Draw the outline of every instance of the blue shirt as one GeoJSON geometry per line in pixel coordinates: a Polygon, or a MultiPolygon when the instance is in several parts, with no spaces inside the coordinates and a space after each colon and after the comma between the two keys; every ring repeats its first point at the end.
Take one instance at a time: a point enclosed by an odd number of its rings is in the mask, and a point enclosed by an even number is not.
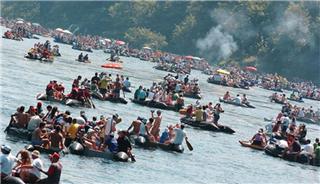
{"type": "Polygon", "coordinates": [[[169,135],[167,131],[164,131],[161,136],[160,139],[159,143],[160,141],[160,143],[164,143],[165,141],[169,139],[169,135]]]}
{"type": "Polygon", "coordinates": [[[118,145],[117,141],[114,137],[112,138],[108,140],[107,139],[107,144],[109,151],[113,153],[117,153],[118,151],[118,145]]]}

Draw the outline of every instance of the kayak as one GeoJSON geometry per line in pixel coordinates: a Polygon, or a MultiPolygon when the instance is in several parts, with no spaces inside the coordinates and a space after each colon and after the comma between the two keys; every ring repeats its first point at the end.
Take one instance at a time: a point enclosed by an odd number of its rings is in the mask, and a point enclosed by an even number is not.
{"type": "Polygon", "coordinates": [[[87,149],[89,148],[85,147],[78,142],[74,141],[76,142],[71,143],[70,147],[69,145],[69,150],[71,154],[74,154],[89,157],[93,157],[102,158],[106,159],[119,161],[123,162],[127,162],[129,161],[129,157],[126,153],[122,152],[114,153],[108,151],[106,152],[95,150],[87,149]]]}
{"type": "Polygon", "coordinates": [[[224,101],[222,97],[220,97],[219,100],[221,102],[234,105],[248,108],[256,108],[254,106],[248,103],[249,104],[239,104],[233,101],[225,100],[224,101]]]}
{"type": "Polygon", "coordinates": [[[79,59],[75,59],[75,61],[86,63],[92,63],[90,62],[92,61],[88,60],[79,61],[79,59]]]}
{"type": "Polygon", "coordinates": [[[264,146],[258,145],[254,145],[249,141],[239,141],[239,142],[242,146],[247,147],[258,150],[264,150],[264,146]]]}
{"type": "Polygon", "coordinates": [[[180,119],[180,122],[187,125],[194,127],[200,128],[200,129],[209,131],[220,132],[231,134],[235,133],[236,132],[232,129],[230,127],[219,124],[218,125],[211,123],[201,122],[197,122],[193,119],[188,118],[184,117],[180,119]]]}
{"type": "Polygon", "coordinates": [[[163,144],[155,142],[151,142],[147,140],[146,139],[144,136],[131,135],[130,138],[130,140],[135,146],[145,148],[159,148],[165,151],[171,151],[181,153],[185,152],[184,151],[184,147],[181,145],[171,145],[173,144],[166,145],[168,144],[163,144]]]}
{"type": "Polygon", "coordinates": [[[320,125],[320,121],[318,121],[320,120],[316,121],[310,118],[302,117],[297,117],[296,120],[299,121],[312,124],[316,124],[320,125]]]}
{"type": "Polygon", "coordinates": [[[53,62],[53,58],[45,59],[47,58],[33,58],[31,57],[27,54],[23,57],[31,60],[38,60],[44,62],[53,62]]]}
{"type": "Polygon", "coordinates": [[[188,92],[190,93],[184,93],[183,96],[185,97],[197,99],[201,99],[202,98],[200,94],[198,93],[194,93],[188,92]]]}
{"type": "Polygon", "coordinates": [[[281,158],[288,161],[301,163],[304,164],[316,166],[320,167],[320,161],[314,161],[314,158],[310,158],[310,157],[302,153],[299,153],[298,155],[290,153],[285,153],[284,155],[284,149],[278,147],[278,146],[274,144],[270,144],[265,147],[265,153],[270,156],[277,157],[281,158]]]}
{"type": "Polygon", "coordinates": [[[149,107],[154,108],[162,109],[166,110],[179,111],[179,110],[176,106],[172,105],[166,105],[165,103],[153,101],[151,100],[146,100],[142,101],[140,100],[130,99],[132,102],[140,105],[149,107]]]}
{"type": "Polygon", "coordinates": [[[102,65],[101,66],[101,67],[106,68],[118,69],[122,69],[123,68],[121,64],[117,63],[107,63],[102,65]]]}
{"type": "Polygon", "coordinates": [[[32,132],[27,130],[28,129],[13,127],[9,125],[8,125],[6,129],[5,130],[6,134],[12,136],[22,139],[26,140],[31,141],[32,136],[32,132]]]}
{"type": "Polygon", "coordinates": [[[288,100],[302,103],[304,102],[303,99],[297,99],[291,98],[287,98],[288,100]]]}

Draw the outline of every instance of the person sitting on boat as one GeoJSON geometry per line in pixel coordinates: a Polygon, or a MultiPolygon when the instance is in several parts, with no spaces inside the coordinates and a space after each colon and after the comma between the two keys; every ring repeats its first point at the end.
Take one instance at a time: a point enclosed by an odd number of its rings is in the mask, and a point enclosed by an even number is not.
{"type": "Polygon", "coordinates": [[[58,87],[55,87],[54,95],[55,99],[62,100],[64,98],[64,94],[65,88],[63,84],[61,83],[56,86],[58,87]]]}
{"type": "Polygon", "coordinates": [[[46,95],[49,97],[53,97],[54,93],[54,85],[53,81],[50,81],[48,85],[46,87],[46,95]]]}
{"type": "Polygon", "coordinates": [[[280,99],[281,103],[282,101],[283,103],[287,101],[286,96],[285,94],[282,94],[280,99]]]}
{"type": "Polygon", "coordinates": [[[49,156],[51,163],[51,164],[47,172],[40,169],[38,169],[49,177],[42,179],[37,182],[37,184],[49,184],[47,183],[54,184],[58,184],[60,183],[60,179],[62,170],[62,165],[60,161],[59,162],[60,156],[57,152],[54,153],[50,155],[49,156]]]}
{"type": "Polygon", "coordinates": [[[298,128],[298,133],[297,138],[298,136],[299,141],[304,142],[307,134],[307,130],[305,124],[300,124],[298,128]]]}
{"type": "Polygon", "coordinates": [[[118,150],[119,152],[123,152],[127,154],[132,160],[133,161],[134,161],[134,157],[132,153],[132,149],[131,142],[130,142],[128,137],[127,136],[127,132],[125,131],[119,131],[118,133],[118,137],[117,141],[118,145],[118,150]]]}
{"type": "Polygon", "coordinates": [[[258,132],[259,133],[257,133],[252,137],[251,142],[253,143],[251,143],[252,145],[265,146],[267,142],[267,140],[262,128],[260,128],[258,132]]]}
{"type": "Polygon", "coordinates": [[[166,128],[165,128],[160,137],[159,143],[163,144],[167,144],[170,139],[169,136],[169,130],[166,128]]]}
{"type": "Polygon", "coordinates": [[[86,54],[83,58],[84,63],[85,62],[88,62],[89,61],[88,54],[86,54]]]}
{"type": "Polygon", "coordinates": [[[287,113],[284,113],[282,118],[281,119],[282,124],[281,129],[282,135],[285,135],[290,122],[290,120],[287,113]]]}
{"type": "Polygon", "coordinates": [[[224,111],[222,108],[220,103],[217,103],[214,108],[214,119],[213,124],[214,122],[217,126],[218,122],[219,118],[220,120],[220,113],[223,113],[224,111]]]}
{"type": "Polygon", "coordinates": [[[272,94],[271,99],[272,100],[277,100],[278,98],[278,94],[276,92],[272,94]]]}
{"type": "Polygon", "coordinates": [[[301,152],[299,153],[302,154],[303,154],[307,156],[311,159],[313,157],[314,153],[314,148],[312,144],[311,145],[311,140],[309,139],[305,141],[306,144],[304,145],[301,152]]]}
{"type": "Polygon", "coordinates": [[[177,109],[178,110],[182,109],[184,105],[184,102],[183,95],[180,95],[178,99],[176,100],[176,104],[175,105],[177,109]]]}
{"type": "Polygon", "coordinates": [[[139,135],[140,133],[140,128],[141,130],[140,126],[143,126],[141,121],[140,119],[142,118],[138,117],[138,119],[133,121],[127,130],[127,133],[128,131],[131,136],[131,134],[135,135],[139,135]],[[131,128],[133,128],[132,132],[131,130],[130,132],[131,128]]]}
{"type": "Polygon", "coordinates": [[[171,141],[171,144],[172,146],[181,145],[184,139],[188,140],[186,139],[188,139],[186,135],[186,132],[184,130],[184,125],[180,125],[180,128],[177,128],[179,127],[173,129],[174,133],[174,137],[171,141]]]}
{"type": "Polygon", "coordinates": [[[116,60],[115,55],[116,57],[116,53],[114,49],[112,49],[110,55],[110,61],[115,62],[116,60]]]}
{"type": "Polygon", "coordinates": [[[195,116],[196,120],[195,118],[196,122],[201,123],[203,120],[203,112],[201,106],[197,106],[195,112],[195,116]]]}
{"type": "Polygon", "coordinates": [[[239,94],[237,94],[236,98],[233,99],[233,100],[235,103],[240,105],[241,103],[241,98],[239,94]]]}
{"type": "Polygon", "coordinates": [[[227,100],[225,101],[231,100],[231,97],[229,91],[227,91],[223,97],[223,100],[227,100]]]}
{"type": "Polygon", "coordinates": [[[83,137],[83,141],[86,147],[93,150],[99,150],[100,146],[100,142],[101,143],[99,139],[98,133],[99,127],[96,127],[96,129],[89,128],[87,132],[83,137]]]}
{"type": "Polygon", "coordinates": [[[288,143],[288,147],[289,146],[287,150],[285,152],[284,150],[283,157],[288,154],[294,155],[294,160],[298,159],[297,158],[297,157],[301,151],[301,146],[297,139],[295,139],[292,144],[289,145],[288,143]]]}
{"type": "Polygon", "coordinates": [[[129,81],[129,77],[125,77],[127,78],[123,81],[122,85],[123,83],[123,87],[129,90],[131,86],[131,82],[129,81]]]}
{"type": "Polygon", "coordinates": [[[244,104],[249,104],[249,102],[246,96],[246,94],[243,94],[243,96],[241,100],[241,103],[244,104]]]}
{"type": "Polygon", "coordinates": [[[27,125],[29,121],[29,116],[28,114],[24,112],[25,108],[26,107],[22,106],[17,109],[17,112],[12,115],[11,114],[10,126],[16,127],[19,128],[27,128],[27,125]]]}
{"type": "Polygon", "coordinates": [[[122,89],[122,85],[119,78],[118,77],[114,83],[114,88],[112,92],[114,98],[120,98],[120,90],[122,89]]]}
{"type": "Polygon", "coordinates": [[[12,169],[14,165],[14,163],[18,161],[18,159],[14,156],[11,153],[11,149],[10,147],[6,145],[2,145],[1,148],[1,152],[2,153],[0,156],[1,176],[1,179],[5,178],[6,176],[10,176],[12,172],[12,169]]]}
{"type": "Polygon", "coordinates": [[[151,116],[154,120],[153,126],[151,127],[150,134],[154,137],[156,141],[159,141],[160,126],[161,126],[162,117],[161,113],[162,114],[160,110],[159,110],[155,113],[157,114],[156,118],[154,115],[154,111],[152,109],[151,114],[151,116]]]}
{"type": "Polygon", "coordinates": [[[30,153],[26,150],[22,150],[17,154],[20,155],[20,158],[16,166],[12,169],[14,170],[13,175],[14,176],[21,178],[22,181],[28,183],[35,183],[38,179],[34,172],[33,171],[32,161],[30,153]]]}
{"type": "Polygon", "coordinates": [[[145,88],[144,89],[140,89],[137,97],[137,100],[142,101],[144,101],[145,100],[147,96],[145,88]]]}
{"type": "Polygon", "coordinates": [[[83,57],[83,54],[82,51],[78,57],[78,61],[80,62],[83,62],[84,61],[83,57]]]}
{"type": "Polygon", "coordinates": [[[187,108],[186,112],[186,116],[187,118],[191,118],[193,114],[193,106],[191,103],[187,108]]]}
{"type": "Polygon", "coordinates": [[[111,152],[113,153],[117,153],[118,151],[118,144],[117,140],[114,135],[114,133],[111,133],[109,137],[110,137],[106,142],[107,149],[111,152]]]}
{"type": "Polygon", "coordinates": [[[54,131],[50,133],[48,137],[50,142],[50,149],[55,150],[60,150],[64,148],[64,142],[63,144],[64,139],[62,134],[61,131],[61,127],[62,126],[58,125],[56,126],[54,131]]]}
{"type": "Polygon", "coordinates": [[[290,98],[295,100],[296,99],[298,98],[296,96],[293,91],[290,95],[290,98]]]}

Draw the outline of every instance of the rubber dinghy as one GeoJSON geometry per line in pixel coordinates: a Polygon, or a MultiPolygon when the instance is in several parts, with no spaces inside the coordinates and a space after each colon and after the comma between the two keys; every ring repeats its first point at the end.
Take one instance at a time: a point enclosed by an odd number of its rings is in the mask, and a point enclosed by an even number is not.
{"type": "Polygon", "coordinates": [[[248,103],[249,104],[242,104],[244,103],[240,104],[236,103],[237,102],[227,100],[223,100],[222,96],[221,98],[220,96],[219,101],[221,102],[234,105],[247,108],[256,108],[254,106],[248,103]]]}
{"type": "Polygon", "coordinates": [[[278,157],[288,161],[296,162],[309,165],[318,166],[318,167],[320,166],[320,162],[319,160],[315,161],[314,158],[308,158],[308,156],[304,154],[299,153],[298,155],[294,154],[283,154],[285,149],[278,146],[275,144],[270,144],[265,147],[265,152],[266,154],[274,157],[278,157]]]}
{"type": "Polygon", "coordinates": [[[235,131],[228,126],[220,125],[221,124],[216,125],[212,123],[201,122],[197,122],[193,119],[188,118],[184,117],[185,118],[181,118],[180,121],[182,123],[190,126],[199,128],[203,130],[218,132],[221,132],[231,134],[235,133],[235,131]]]}
{"type": "Polygon", "coordinates": [[[65,149],[57,149],[47,148],[49,149],[39,146],[38,146],[29,145],[25,146],[25,149],[32,152],[32,151],[36,150],[40,152],[41,153],[52,154],[56,152],[59,153],[57,152],[62,152],[63,154],[68,153],[68,149],[67,148],[65,149]]]}
{"type": "Polygon", "coordinates": [[[114,153],[107,151],[109,152],[106,152],[94,150],[89,149],[78,142],[74,141],[76,142],[71,143],[70,147],[69,145],[69,150],[71,154],[74,154],[89,157],[95,157],[118,161],[124,162],[128,162],[129,161],[129,157],[126,153],[122,152],[114,153]]]}
{"type": "Polygon", "coordinates": [[[297,102],[302,103],[304,103],[303,99],[299,99],[291,98],[287,98],[288,100],[297,102]]]}
{"type": "Polygon", "coordinates": [[[183,96],[185,97],[197,99],[201,99],[203,97],[198,93],[194,93],[190,92],[188,93],[184,93],[183,96]]]}
{"type": "Polygon", "coordinates": [[[8,125],[4,132],[8,135],[11,136],[21,139],[31,141],[32,136],[32,132],[27,130],[28,129],[23,128],[19,128],[8,125]]]}
{"type": "Polygon", "coordinates": [[[75,99],[68,99],[58,100],[52,97],[48,97],[45,93],[41,93],[36,96],[37,101],[38,100],[47,101],[56,102],[70,106],[76,106],[81,107],[92,108],[92,107],[91,103],[87,102],[86,102],[83,104],[82,102],[75,99]]]}
{"type": "Polygon", "coordinates": [[[146,100],[142,101],[140,100],[130,99],[132,102],[140,105],[149,107],[154,108],[162,109],[166,110],[179,111],[179,110],[176,106],[172,105],[166,105],[165,103],[153,101],[151,100],[146,100]]]}
{"type": "Polygon", "coordinates": [[[301,117],[297,117],[296,120],[299,121],[311,124],[315,124],[320,125],[320,120],[317,121],[311,118],[301,117]]]}
{"type": "Polygon", "coordinates": [[[92,97],[103,101],[109,101],[115,103],[119,103],[126,104],[129,102],[123,98],[119,97],[121,98],[116,98],[108,97],[104,98],[102,94],[98,92],[95,92],[91,93],[92,97]]]}
{"type": "Polygon", "coordinates": [[[254,145],[249,141],[239,141],[239,142],[242,146],[251,148],[257,150],[262,150],[260,151],[264,150],[265,146],[258,145],[254,145]]]}
{"type": "Polygon", "coordinates": [[[155,148],[153,149],[159,148],[165,151],[171,151],[181,153],[185,152],[184,151],[184,147],[181,145],[168,145],[155,142],[151,142],[149,141],[144,137],[143,136],[131,135],[130,138],[130,140],[135,146],[145,148],[155,148]]]}
{"type": "Polygon", "coordinates": [[[37,57],[33,58],[35,57],[31,57],[27,54],[23,57],[31,60],[38,60],[44,62],[51,62],[52,63],[53,62],[53,58],[47,58],[49,59],[43,58],[39,58],[37,57]]]}

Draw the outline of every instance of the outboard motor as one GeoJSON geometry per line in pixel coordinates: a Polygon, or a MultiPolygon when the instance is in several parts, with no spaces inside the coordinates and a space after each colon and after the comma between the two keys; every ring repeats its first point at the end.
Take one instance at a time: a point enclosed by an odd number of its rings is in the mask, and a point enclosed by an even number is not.
{"type": "Polygon", "coordinates": [[[119,153],[115,154],[114,159],[117,161],[123,162],[127,162],[129,158],[129,156],[124,152],[117,152],[119,153]]]}
{"type": "Polygon", "coordinates": [[[69,147],[70,152],[74,154],[80,155],[84,152],[84,148],[83,145],[78,142],[74,141],[76,142],[71,143],[69,147]]]}

